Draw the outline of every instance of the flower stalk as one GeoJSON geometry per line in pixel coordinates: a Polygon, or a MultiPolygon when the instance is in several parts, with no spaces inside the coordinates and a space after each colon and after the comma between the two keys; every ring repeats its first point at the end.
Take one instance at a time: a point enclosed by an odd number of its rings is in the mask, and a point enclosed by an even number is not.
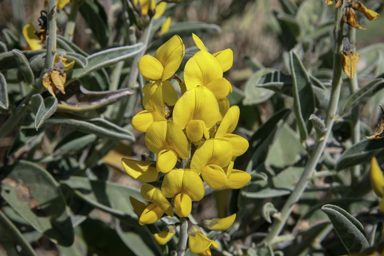
{"type": "Polygon", "coordinates": [[[295,205],[298,201],[306,188],[322,154],[331,132],[334,121],[336,119],[336,115],[339,99],[342,81],[341,55],[343,36],[343,27],[344,23],[343,21],[344,7],[342,6],[336,10],[334,37],[334,60],[333,75],[331,93],[329,106],[326,113],[325,125],[327,130],[323,140],[317,142],[311,158],[308,160],[303,173],[293,192],[291,194],[284,205],[281,211],[281,215],[280,219],[276,219],[269,234],[262,242],[269,244],[275,243],[275,239],[279,234],[283,228],[295,205]]]}
{"type": "Polygon", "coordinates": [[[80,4],[80,0],[72,0],[71,2],[71,6],[70,13],[68,17],[68,21],[66,27],[64,35],[67,40],[72,41],[74,33],[77,15],[79,8],[80,4]]]}
{"type": "Polygon", "coordinates": [[[181,224],[180,227],[180,233],[179,240],[177,246],[177,255],[180,256],[184,256],[185,254],[186,249],[187,245],[188,235],[187,230],[188,232],[188,222],[187,218],[183,218],[185,217],[179,219],[181,224]]]}

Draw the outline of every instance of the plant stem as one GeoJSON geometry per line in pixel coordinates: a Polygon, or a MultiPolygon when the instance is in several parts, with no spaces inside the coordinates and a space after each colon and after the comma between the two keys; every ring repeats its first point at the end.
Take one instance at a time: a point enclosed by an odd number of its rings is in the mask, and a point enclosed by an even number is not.
{"type": "Polygon", "coordinates": [[[188,222],[186,218],[183,217],[179,219],[181,224],[180,227],[180,234],[179,241],[177,245],[177,255],[180,256],[184,256],[186,250],[188,235],[187,230],[188,232],[188,222]]]}
{"type": "MultiPolygon", "coordinates": [[[[360,105],[358,104],[352,109],[351,120],[351,131],[352,143],[355,144],[359,142],[360,142],[360,105]]],[[[361,175],[361,170],[360,165],[356,165],[351,168],[352,174],[352,186],[355,186],[359,181],[359,179],[361,175]]],[[[348,79],[349,81],[349,86],[351,94],[353,94],[359,90],[357,73],[356,72],[353,78],[354,79],[348,79]]],[[[354,51],[356,51],[355,47],[356,43],[356,28],[350,27],[349,28],[348,33],[348,37],[350,42],[354,47],[354,51]]]]}
{"type": "Polygon", "coordinates": [[[80,5],[79,0],[72,0],[71,3],[71,7],[69,16],[64,35],[67,40],[72,41],[75,28],[75,24],[79,7],[80,5]]]}
{"type": "Polygon", "coordinates": [[[344,11],[344,6],[341,7],[336,10],[334,37],[334,59],[333,76],[331,92],[330,101],[326,114],[325,125],[327,130],[323,140],[318,141],[311,157],[308,161],[306,165],[303,173],[293,192],[291,194],[281,210],[281,215],[280,219],[276,219],[274,222],[271,230],[267,237],[262,241],[268,244],[272,244],[275,238],[282,230],[296,203],[297,203],[308,184],[309,180],[313,173],[321,156],[330,135],[335,118],[337,110],[339,99],[342,80],[341,79],[342,72],[341,67],[340,54],[342,49],[343,29],[344,22],[342,18],[344,11]]]}
{"type": "Polygon", "coordinates": [[[48,9],[47,14],[48,24],[47,26],[48,28],[47,51],[45,59],[44,69],[49,69],[53,67],[55,57],[56,49],[56,31],[57,27],[56,20],[57,15],[56,14],[56,0],[49,0],[48,3],[48,9]]]}

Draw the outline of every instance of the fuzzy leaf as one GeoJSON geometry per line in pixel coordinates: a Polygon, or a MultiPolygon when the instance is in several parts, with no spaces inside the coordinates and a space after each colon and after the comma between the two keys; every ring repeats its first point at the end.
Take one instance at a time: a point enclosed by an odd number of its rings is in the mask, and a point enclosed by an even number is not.
{"type": "Polygon", "coordinates": [[[7,88],[7,83],[5,78],[3,74],[1,72],[0,75],[0,107],[4,109],[8,109],[9,105],[8,95],[7,88]]]}
{"type": "Polygon", "coordinates": [[[16,49],[14,49],[11,51],[18,65],[19,69],[25,80],[28,84],[32,84],[34,80],[34,75],[27,59],[22,52],[16,49]]]}
{"type": "Polygon", "coordinates": [[[262,69],[253,74],[246,82],[244,91],[245,95],[243,102],[244,105],[249,105],[258,104],[263,102],[267,100],[274,95],[274,91],[258,87],[257,85],[259,84],[263,84],[267,74],[272,73],[275,71],[271,69],[262,69]]]}
{"type": "Polygon", "coordinates": [[[68,52],[77,53],[83,56],[87,57],[89,55],[81,49],[75,44],[64,37],[60,35],[57,35],[57,43],[59,47],[67,51],[68,54],[68,52]]]}
{"type": "MultiPolygon", "coordinates": [[[[11,52],[3,52],[5,53],[0,53],[0,71],[5,70],[16,68],[18,68],[18,65],[13,53],[11,52]]],[[[34,56],[43,53],[45,53],[45,50],[36,50],[32,51],[21,51],[22,54],[29,60],[34,56]]]]}
{"type": "Polygon", "coordinates": [[[42,96],[40,94],[36,94],[31,97],[31,102],[34,109],[35,115],[35,119],[34,123],[36,130],[37,130],[43,125],[46,120],[54,114],[57,108],[58,102],[56,98],[50,96],[44,100],[42,96]]]}
{"type": "Polygon", "coordinates": [[[278,211],[271,202],[268,202],[263,205],[262,214],[262,216],[267,222],[272,223],[271,216],[276,213],[278,212],[278,211]]]}

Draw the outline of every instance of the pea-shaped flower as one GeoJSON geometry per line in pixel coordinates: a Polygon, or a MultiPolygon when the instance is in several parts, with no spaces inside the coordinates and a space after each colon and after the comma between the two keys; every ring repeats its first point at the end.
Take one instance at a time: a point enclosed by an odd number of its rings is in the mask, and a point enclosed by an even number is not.
{"type": "Polygon", "coordinates": [[[174,203],[176,214],[180,217],[187,217],[191,213],[192,205],[192,200],[196,201],[200,201],[204,197],[205,191],[203,182],[200,177],[197,173],[191,170],[187,169],[174,169],[166,174],[163,181],[162,185],[161,190],[164,196],[168,198],[174,198],[174,203]]]}
{"type": "Polygon", "coordinates": [[[196,225],[190,225],[188,229],[189,240],[188,244],[189,248],[191,254],[194,254],[211,255],[210,249],[210,245],[217,249],[218,248],[219,248],[217,243],[213,240],[210,239],[203,234],[200,227],[196,225]]]}

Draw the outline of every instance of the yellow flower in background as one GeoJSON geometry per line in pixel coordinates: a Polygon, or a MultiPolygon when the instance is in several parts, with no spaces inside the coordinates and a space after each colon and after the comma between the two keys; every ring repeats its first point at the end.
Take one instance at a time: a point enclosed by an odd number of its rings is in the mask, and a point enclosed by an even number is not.
{"type": "Polygon", "coordinates": [[[170,225],[166,227],[159,233],[155,233],[154,236],[154,238],[157,243],[161,245],[165,245],[173,236],[176,232],[176,228],[174,225],[170,225]]]}
{"type": "Polygon", "coordinates": [[[163,214],[165,213],[173,218],[174,215],[172,207],[169,201],[165,198],[160,189],[157,188],[149,184],[146,184],[141,187],[141,194],[144,199],[152,203],[144,209],[140,216],[139,220],[139,224],[142,225],[148,224],[152,224],[162,217],[163,214]]]}
{"type": "Polygon", "coordinates": [[[165,33],[169,30],[171,22],[171,18],[169,17],[167,17],[167,18],[163,24],[160,31],[160,35],[166,34],[165,33]]]}
{"type": "Polygon", "coordinates": [[[159,172],[166,173],[172,170],[175,166],[178,158],[185,159],[189,158],[190,150],[190,145],[186,136],[180,127],[172,121],[168,120],[169,121],[161,121],[152,123],[147,130],[145,138],[145,143],[148,149],[153,152],[157,154],[156,167],[159,172]]]}
{"type": "Polygon", "coordinates": [[[217,243],[215,241],[208,238],[203,234],[199,226],[195,225],[190,225],[188,229],[189,240],[188,244],[190,252],[190,253],[194,254],[205,255],[210,255],[210,247],[219,248],[217,243]]]}
{"type": "Polygon", "coordinates": [[[383,201],[384,195],[384,177],[382,172],[375,157],[374,156],[371,160],[370,176],[370,180],[372,188],[378,197],[381,198],[379,205],[379,210],[384,213],[384,199],[383,201]]]}
{"type": "Polygon", "coordinates": [[[174,203],[176,214],[180,217],[187,217],[191,213],[192,207],[192,200],[196,201],[200,201],[204,197],[205,191],[203,182],[198,174],[192,170],[186,169],[174,169],[166,174],[164,178],[162,183],[161,190],[164,196],[168,198],[174,198],[174,203]]]}
{"type": "Polygon", "coordinates": [[[28,24],[23,27],[23,31],[22,32],[26,41],[28,45],[31,50],[38,50],[42,49],[42,45],[39,42],[40,40],[38,36],[36,36],[34,32],[38,30],[36,28],[29,20],[28,24]]]}

